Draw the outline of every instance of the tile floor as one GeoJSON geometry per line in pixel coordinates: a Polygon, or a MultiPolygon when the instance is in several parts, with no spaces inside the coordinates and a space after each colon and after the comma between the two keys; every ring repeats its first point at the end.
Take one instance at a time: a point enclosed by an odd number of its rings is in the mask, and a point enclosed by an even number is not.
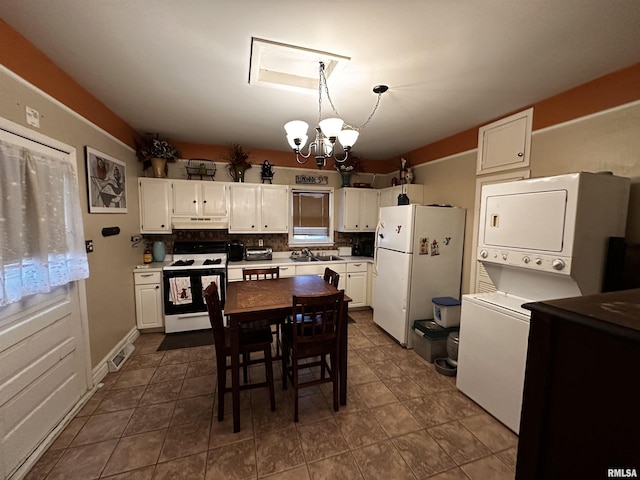
{"type": "MultiPolygon", "coordinates": [[[[431,365],[411,350],[402,349],[373,324],[371,311],[350,312],[356,322],[349,325],[349,378],[348,405],[332,412],[330,383],[301,391],[299,424],[292,421],[291,389],[283,391],[277,382],[277,410],[271,413],[265,388],[242,392],[241,432],[232,434],[230,400],[227,394],[225,420],[218,423],[215,411],[215,360],[213,346],[155,352],[164,334],[143,334],[136,342],[136,350],[119,372],[109,374],[100,388],[28,474],[27,480],[85,480],[103,478],[117,480],[186,479],[200,480],[226,479],[372,479],[497,480],[514,478],[517,437],[456,389],[453,378],[440,376],[431,365]]],[[[262,369],[255,366],[250,375],[262,375],[262,369]]]]}

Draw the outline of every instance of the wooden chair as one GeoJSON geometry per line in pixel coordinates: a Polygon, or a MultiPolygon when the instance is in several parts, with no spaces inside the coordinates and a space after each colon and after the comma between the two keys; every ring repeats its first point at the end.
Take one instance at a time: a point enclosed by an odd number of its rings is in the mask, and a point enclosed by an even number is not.
{"type": "MultiPolygon", "coordinates": [[[[243,280],[246,281],[279,279],[279,267],[273,267],[269,268],[243,268],[243,280]]],[[[284,322],[284,318],[277,318],[273,319],[265,319],[276,328],[272,332],[272,333],[276,340],[276,359],[279,359],[281,354],[281,326],[284,322]]],[[[246,380],[246,372],[244,372],[245,376],[245,382],[246,380]]]]}
{"type": "Polygon", "coordinates": [[[340,275],[336,272],[332,270],[328,267],[326,267],[324,273],[324,280],[328,283],[336,288],[338,288],[339,281],[340,275]]]}
{"type": "Polygon", "coordinates": [[[318,296],[293,296],[292,314],[282,330],[283,348],[282,362],[283,374],[283,388],[287,389],[287,377],[291,380],[294,390],[294,422],[298,422],[298,407],[299,389],[323,383],[333,382],[333,405],[334,411],[339,411],[338,366],[338,357],[341,327],[343,320],[343,308],[344,290],[337,293],[318,296]],[[320,366],[320,377],[301,383],[299,379],[299,369],[320,366]],[[304,322],[292,320],[304,318],[304,322]],[[327,372],[329,377],[324,378],[327,372]]]}
{"type": "MultiPolygon", "coordinates": [[[[205,299],[213,332],[216,355],[218,391],[218,420],[222,421],[224,417],[224,393],[232,392],[232,388],[226,386],[226,371],[231,369],[231,365],[227,365],[227,357],[230,357],[230,336],[228,327],[224,326],[222,311],[216,284],[211,284],[204,292],[205,299]]],[[[263,352],[263,358],[242,362],[243,369],[249,365],[265,363],[266,382],[248,384],[245,378],[245,384],[240,386],[241,390],[268,386],[270,396],[271,410],[275,410],[275,397],[273,368],[271,351],[272,337],[270,328],[264,328],[240,329],[239,351],[247,361],[249,357],[244,355],[254,352],[263,352]]],[[[240,409],[239,405],[234,404],[233,409],[240,409]]]]}
{"type": "Polygon", "coordinates": [[[279,267],[273,267],[269,268],[243,268],[243,281],[256,280],[260,280],[279,279],[279,267]]]}

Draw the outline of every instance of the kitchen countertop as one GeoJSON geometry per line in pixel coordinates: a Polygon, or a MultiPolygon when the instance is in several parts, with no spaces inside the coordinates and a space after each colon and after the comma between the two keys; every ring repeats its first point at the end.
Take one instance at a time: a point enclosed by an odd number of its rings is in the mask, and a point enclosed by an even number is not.
{"type": "Polygon", "coordinates": [[[231,262],[228,263],[228,268],[241,268],[252,267],[256,268],[269,267],[279,265],[311,265],[332,264],[336,264],[356,262],[362,262],[373,263],[373,257],[359,256],[340,256],[341,260],[309,262],[297,262],[291,259],[289,256],[285,257],[279,257],[275,256],[272,260],[243,261],[231,262]]]}
{"type": "MultiPolygon", "coordinates": [[[[278,256],[274,252],[274,258],[270,260],[246,261],[246,260],[235,262],[228,262],[228,268],[244,268],[249,267],[258,268],[275,266],[294,265],[308,265],[331,264],[336,264],[356,262],[362,262],[373,263],[373,257],[361,256],[340,256],[343,260],[322,261],[314,262],[298,262],[291,260],[290,256],[278,256]]],[[[133,268],[133,272],[157,272],[162,271],[163,267],[171,264],[173,260],[167,260],[163,262],[153,262],[149,264],[144,264],[141,269],[137,266],[133,268]]]]}

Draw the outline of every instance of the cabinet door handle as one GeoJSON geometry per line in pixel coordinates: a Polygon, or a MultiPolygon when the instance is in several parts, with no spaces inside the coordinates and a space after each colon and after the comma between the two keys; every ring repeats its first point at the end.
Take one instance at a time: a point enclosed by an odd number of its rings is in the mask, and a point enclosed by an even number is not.
{"type": "Polygon", "coordinates": [[[358,267],[360,267],[362,264],[359,263],[357,264],[354,263],[353,266],[358,267]]]}
{"type": "Polygon", "coordinates": [[[159,289],[160,287],[161,286],[157,285],[156,284],[155,289],[159,289]]]}
{"type": "Polygon", "coordinates": [[[152,274],[143,274],[140,276],[145,277],[149,277],[154,275],[152,274]]]}
{"type": "Polygon", "coordinates": [[[196,202],[197,204],[197,200],[193,200],[194,205],[196,202]]]}

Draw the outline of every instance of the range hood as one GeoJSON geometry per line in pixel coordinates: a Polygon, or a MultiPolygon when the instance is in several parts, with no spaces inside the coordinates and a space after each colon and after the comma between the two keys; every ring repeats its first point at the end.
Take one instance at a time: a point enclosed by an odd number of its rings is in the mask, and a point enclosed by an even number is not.
{"type": "Polygon", "coordinates": [[[229,221],[228,216],[214,216],[212,217],[172,217],[171,221],[172,223],[172,229],[176,230],[187,229],[200,229],[204,230],[209,229],[228,229],[229,221]]]}

